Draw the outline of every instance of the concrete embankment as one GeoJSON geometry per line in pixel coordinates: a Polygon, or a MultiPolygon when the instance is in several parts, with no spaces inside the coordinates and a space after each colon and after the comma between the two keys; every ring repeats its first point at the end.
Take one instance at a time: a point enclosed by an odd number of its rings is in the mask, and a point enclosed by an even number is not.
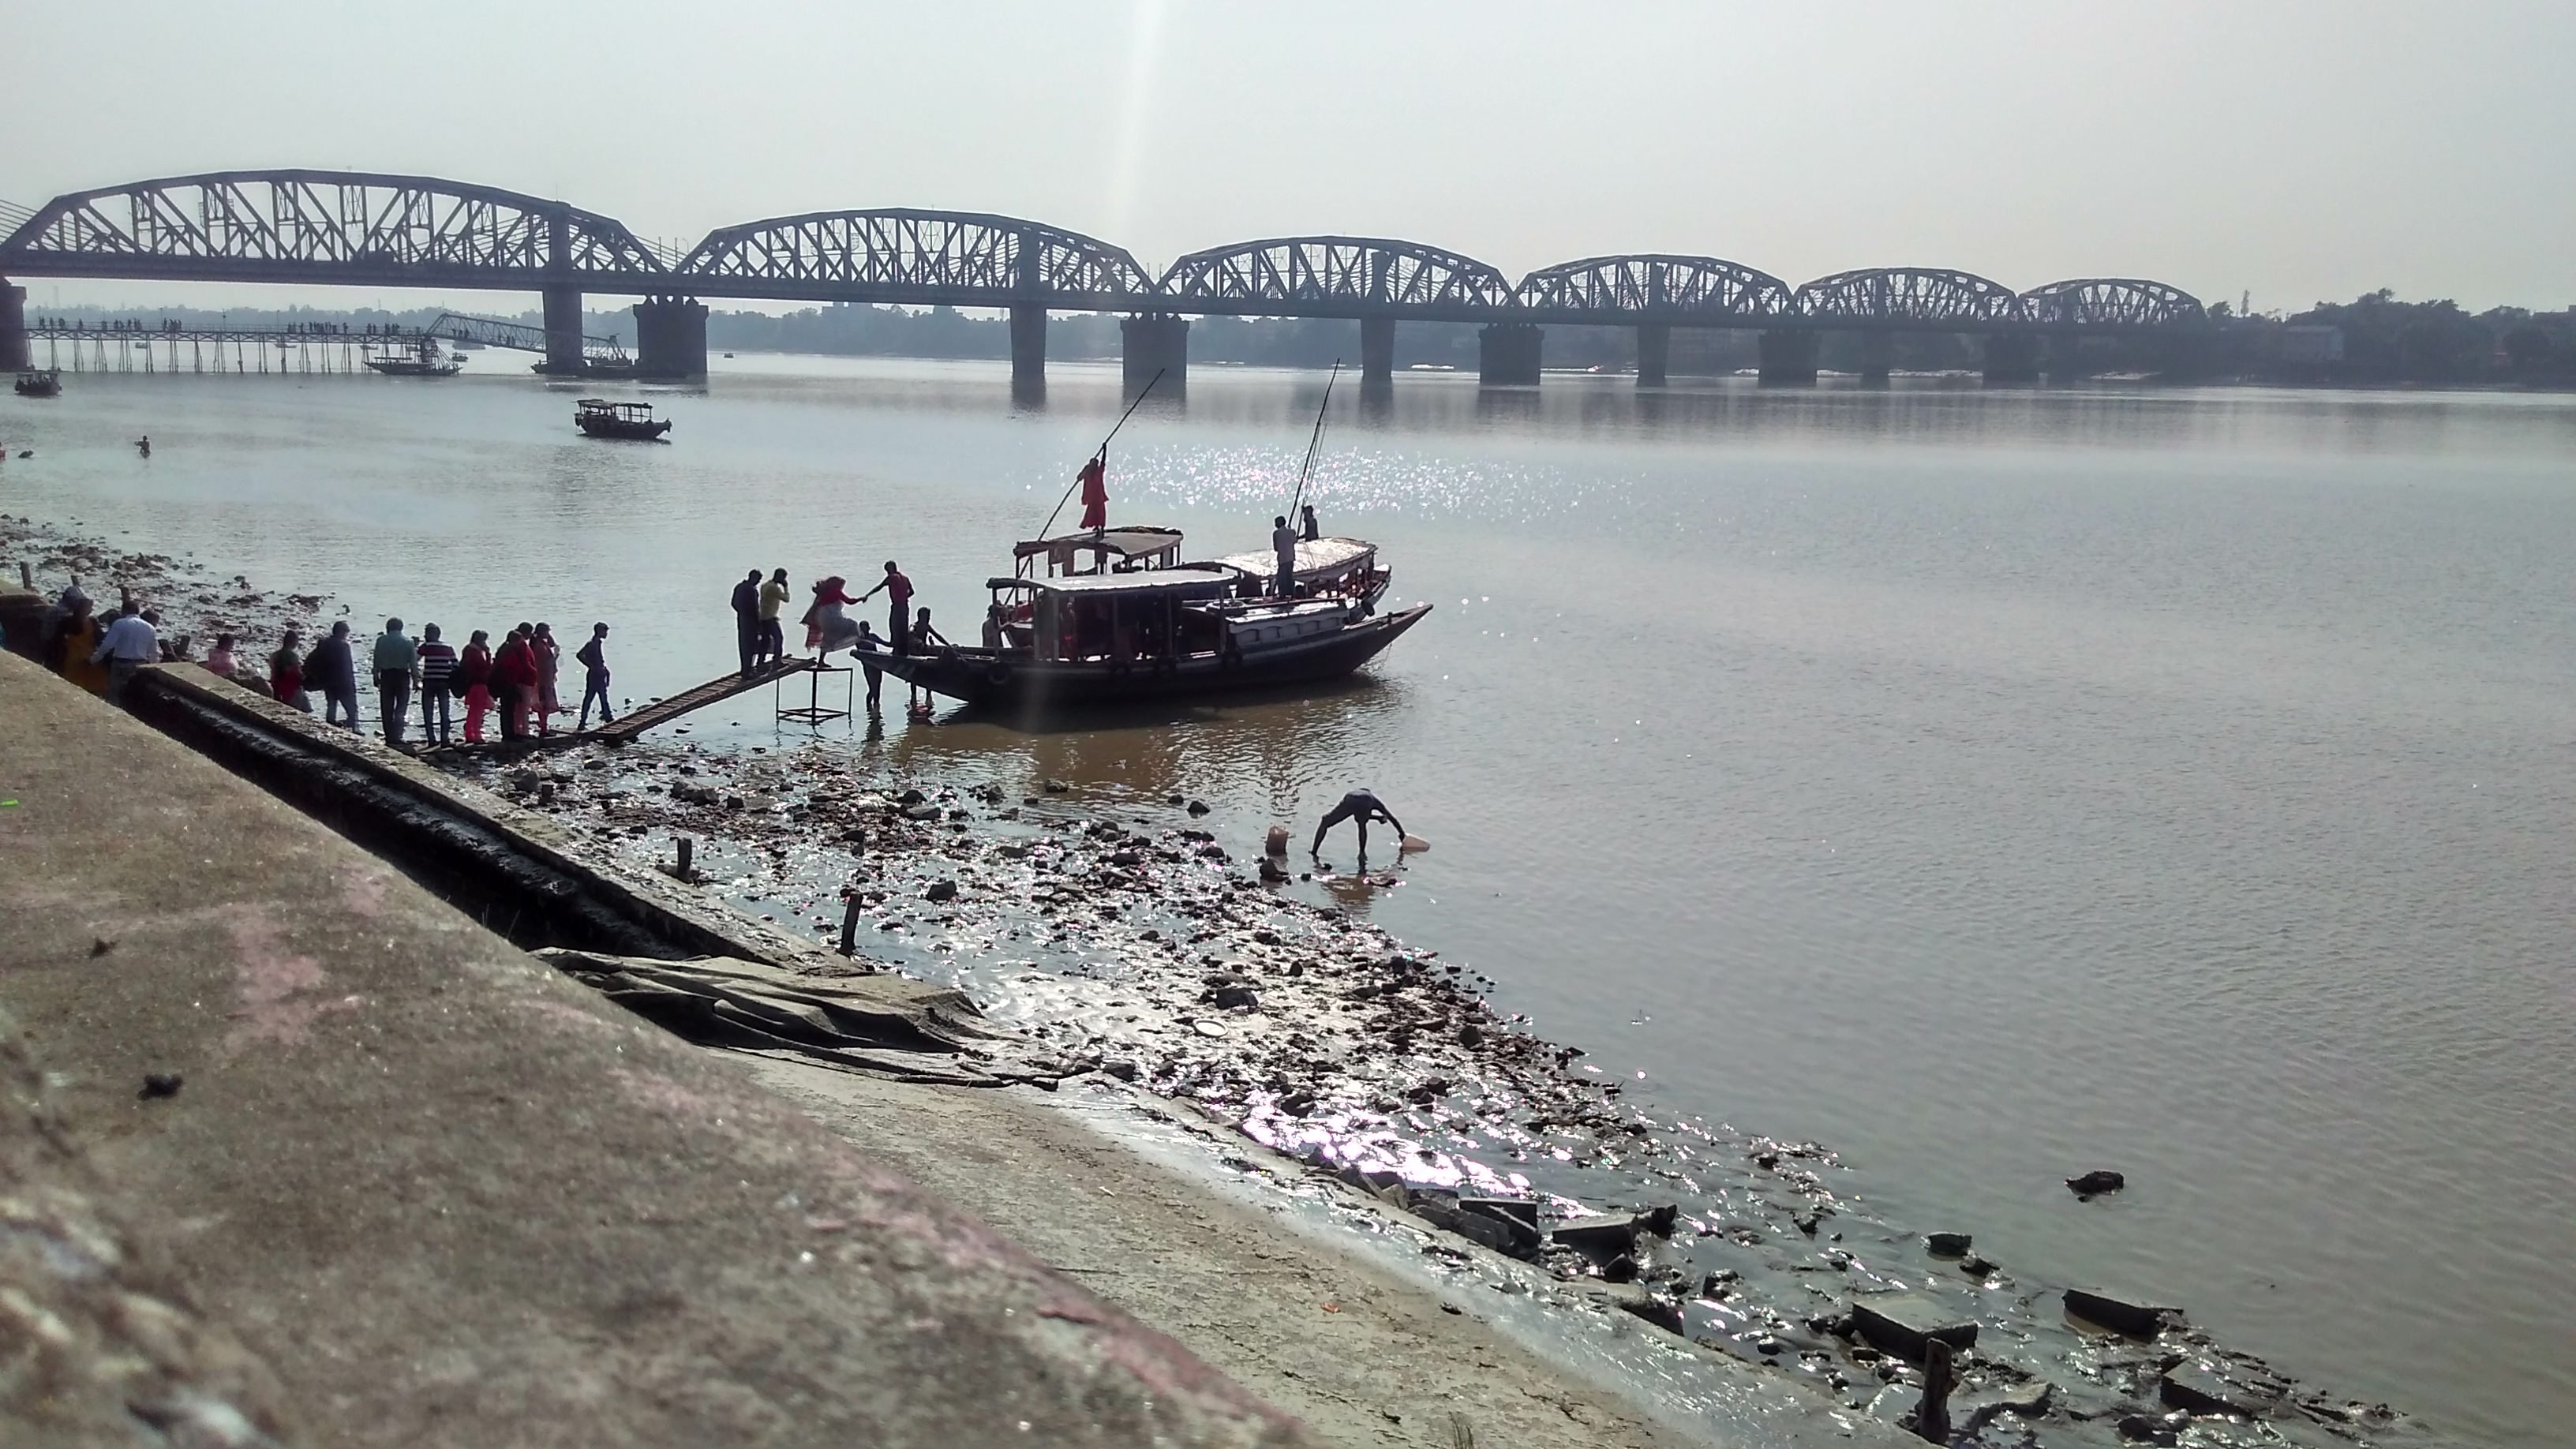
{"type": "Polygon", "coordinates": [[[0,656],[0,1001],[17,1025],[12,1132],[0,1151],[0,1336],[23,1346],[35,1371],[0,1380],[0,1442],[86,1444],[113,1430],[146,1442],[369,1444],[1289,1444],[1309,1441],[1288,1416],[751,1082],[738,1065],[644,1025],[514,948],[388,865],[187,749],[14,657],[0,656]]]}

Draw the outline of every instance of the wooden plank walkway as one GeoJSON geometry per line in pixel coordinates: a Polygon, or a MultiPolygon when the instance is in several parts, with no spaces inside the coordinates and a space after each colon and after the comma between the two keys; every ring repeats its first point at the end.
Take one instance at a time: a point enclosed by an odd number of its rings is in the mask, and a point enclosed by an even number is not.
{"type": "Polygon", "coordinates": [[[749,675],[731,673],[623,715],[614,721],[566,738],[589,742],[627,743],[646,732],[699,709],[729,699],[760,686],[817,669],[818,661],[804,658],[792,658],[749,675]]]}
{"type": "Polygon", "coordinates": [[[513,758],[535,752],[595,743],[626,744],[644,733],[695,711],[771,683],[822,668],[818,661],[808,658],[793,658],[748,676],[733,672],[619,716],[615,721],[580,730],[561,729],[509,742],[493,739],[480,744],[425,745],[414,752],[419,755],[456,754],[513,758]]]}

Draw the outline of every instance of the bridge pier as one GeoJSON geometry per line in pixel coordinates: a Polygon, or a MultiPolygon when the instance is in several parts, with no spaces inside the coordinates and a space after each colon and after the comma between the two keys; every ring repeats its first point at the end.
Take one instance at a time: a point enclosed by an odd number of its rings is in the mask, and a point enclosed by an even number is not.
{"type": "Polygon", "coordinates": [[[2040,379],[2040,338],[2024,333],[1988,334],[1984,343],[1985,364],[1982,372],[1987,384],[2024,385],[2037,383],[2040,379]]]}
{"type": "Polygon", "coordinates": [[[1640,324],[1636,330],[1636,383],[1639,388],[1660,388],[1667,385],[1671,337],[1671,327],[1665,324],[1640,324]]]}
{"type": "Polygon", "coordinates": [[[1479,334],[1479,386],[1535,386],[1539,384],[1542,364],[1542,331],[1537,325],[1526,323],[1493,323],[1481,328],[1479,334]]]}
{"type": "Polygon", "coordinates": [[[2089,373],[2082,357],[2082,339],[2063,332],[2046,337],[2042,354],[2041,369],[2046,381],[2054,385],[2082,381],[2089,373]]]}
{"type": "Polygon", "coordinates": [[[1361,381],[1364,389],[1391,389],[1396,321],[1390,317],[1363,317],[1360,322],[1361,381]]]}
{"type": "Polygon", "coordinates": [[[1892,373],[1895,334],[1884,330],[1868,330],[1860,334],[1861,354],[1860,375],[1864,382],[1884,385],[1892,373]]]}
{"type": "Polygon", "coordinates": [[[1126,317],[1121,323],[1122,353],[1122,379],[1125,393],[1132,398],[1161,372],[1157,395],[1180,396],[1186,389],[1188,320],[1171,314],[1143,314],[1126,317]]]}
{"type": "MultiPolygon", "coordinates": [[[[702,378],[707,372],[706,320],[708,308],[694,299],[652,298],[635,304],[633,309],[637,327],[637,375],[652,378],[702,378]]],[[[549,337],[549,358],[554,351],[549,337]]]]}
{"type": "Polygon", "coordinates": [[[1039,303],[1014,303],[1008,310],[1012,386],[1015,395],[1024,395],[1032,391],[1043,391],[1046,378],[1046,344],[1048,321],[1047,307],[1039,303]]]}
{"type": "Polygon", "coordinates": [[[546,336],[546,357],[536,370],[550,375],[581,375],[586,368],[583,350],[583,297],[577,285],[547,285],[542,292],[544,329],[546,336]]]}
{"type": "Polygon", "coordinates": [[[24,310],[26,290],[0,278],[0,371],[14,371],[31,367],[31,354],[26,333],[24,310]]]}
{"type": "Polygon", "coordinates": [[[1805,330],[1774,330],[1761,332],[1758,339],[1758,381],[1763,384],[1813,384],[1817,377],[1817,333],[1805,330]]]}

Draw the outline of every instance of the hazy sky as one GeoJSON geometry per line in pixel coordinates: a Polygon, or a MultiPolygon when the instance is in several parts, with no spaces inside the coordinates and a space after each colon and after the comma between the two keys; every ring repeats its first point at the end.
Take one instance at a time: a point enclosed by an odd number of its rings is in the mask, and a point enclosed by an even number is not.
{"type": "MultiPolygon", "coordinates": [[[[998,211],[1086,231],[1128,247],[1154,269],[1184,251],[1259,236],[1332,232],[1418,239],[1485,259],[1511,275],[1572,257],[1637,250],[1719,254],[1798,282],[1849,266],[1954,265],[2021,288],[2076,275],[2142,275],[2267,310],[2389,286],[2403,295],[2556,307],[2576,303],[2576,3],[2200,3],[1637,4],[1401,3],[758,3],[124,3],[0,0],[10,96],[0,198],[33,206],[59,192],[191,171],[295,165],[428,173],[554,196],[618,217],[645,236],[692,240],[714,225],[803,211],[893,204],[998,211]]],[[[63,293],[133,298],[135,283],[64,285],[63,293]]]]}

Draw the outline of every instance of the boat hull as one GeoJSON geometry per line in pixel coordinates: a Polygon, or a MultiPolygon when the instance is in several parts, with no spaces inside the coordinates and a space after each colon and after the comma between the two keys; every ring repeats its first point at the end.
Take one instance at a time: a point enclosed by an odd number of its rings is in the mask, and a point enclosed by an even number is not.
{"type": "Polygon", "coordinates": [[[583,419],[576,424],[585,435],[596,438],[648,441],[657,441],[671,428],[671,421],[666,419],[647,424],[634,424],[618,422],[599,422],[583,419]]]}
{"type": "Polygon", "coordinates": [[[1151,661],[1119,667],[1103,661],[1037,661],[997,656],[985,650],[951,650],[925,656],[860,655],[858,662],[875,665],[895,677],[982,710],[1011,715],[1039,715],[1152,700],[1265,692],[1345,677],[1375,657],[1432,609],[1423,603],[1322,636],[1261,652],[1230,664],[1211,657],[1192,657],[1157,668],[1151,661]]]}

